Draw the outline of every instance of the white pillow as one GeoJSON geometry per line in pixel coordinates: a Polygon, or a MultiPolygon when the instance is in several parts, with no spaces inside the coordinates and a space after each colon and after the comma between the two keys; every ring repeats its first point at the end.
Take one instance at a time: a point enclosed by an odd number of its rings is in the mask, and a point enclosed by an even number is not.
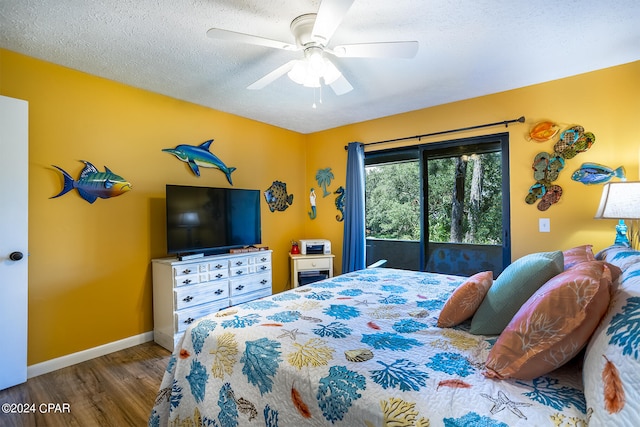
{"type": "Polygon", "coordinates": [[[583,370],[584,390],[587,407],[591,414],[589,426],[621,427],[638,425],[640,412],[640,252],[621,246],[613,246],[599,253],[596,258],[618,266],[622,269],[621,283],[612,297],[611,304],[607,313],[594,333],[586,350],[583,370]]]}

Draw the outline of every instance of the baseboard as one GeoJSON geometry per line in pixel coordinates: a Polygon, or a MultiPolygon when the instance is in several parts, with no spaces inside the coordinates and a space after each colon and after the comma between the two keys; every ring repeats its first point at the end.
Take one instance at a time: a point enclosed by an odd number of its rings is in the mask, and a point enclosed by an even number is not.
{"type": "Polygon", "coordinates": [[[142,334],[130,337],[96,347],[67,355],[36,364],[27,367],[27,379],[60,369],[98,357],[151,341],[153,340],[153,330],[142,334]]]}

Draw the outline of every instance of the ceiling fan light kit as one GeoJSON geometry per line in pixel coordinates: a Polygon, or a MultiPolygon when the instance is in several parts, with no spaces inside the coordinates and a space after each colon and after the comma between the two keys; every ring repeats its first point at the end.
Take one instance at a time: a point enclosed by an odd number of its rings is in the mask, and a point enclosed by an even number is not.
{"type": "Polygon", "coordinates": [[[227,41],[245,43],[290,51],[304,51],[304,58],[287,62],[248,86],[247,89],[261,89],[286,74],[292,81],[305,87],[321,88],[321,80],[326,85],[330,86],[336,95],[341,95],[352,90],[352,86],[335,65],[325,54],[333,55],[342,58],[358,57],[363,58],[414,58],[418,49],[418,41],[408,41],[366,43],[336,46],[332,49],[328,48],[329,41],[347,13],[354,0],[322,0],[317,14],[311,13],[296,17],[289,26],[296,44],[288,43],[252,35],[215,28],[210,29],[207,34],[210,38],[227,41]]]}
{"type": "Polygon", "coordinates": [[[320,78],[324,81],[325,85],[330,85],[343,75],[340,72],[332,62],[328,58],[324,57],[322,48],[318,46],[312,46],[305,49],[305,59],[295,61],[294,65],[288,73],[288,77],[293,81],[306,87],[320,87],[320,78]]]}

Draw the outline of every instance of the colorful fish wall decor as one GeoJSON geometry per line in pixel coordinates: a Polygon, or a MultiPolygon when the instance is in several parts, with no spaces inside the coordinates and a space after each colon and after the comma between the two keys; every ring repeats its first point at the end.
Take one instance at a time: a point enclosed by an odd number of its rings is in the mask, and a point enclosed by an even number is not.
{"type": "Polygon", "coordinates": [[[545,120],[534,124],[530,130],[529,134],[529,138],[537,142],[545,142],[550,140],[556,135],[560,128],[557,124],[549,120],[545,120]]]}
{"type": "Polygon", "coordinates": [[[94,165],[87,161],[82,161],[85,165],[78,179],[74,180],[66,171],[55,165],[51,165],[62,173],[64,178],[63,189],[56,195],[50,198],[56,198],[65,194],[75,188],[83,199],[92,204],[99,198],[105,199],[121,195],[131,190],[133,186],[120,176],[113,173],[110,169],[105,166],[105,172],[99,172],[94,165]]]}
{"type": "Polygon", "coordinates": [[[183,144],[179,145],[174,148],[170,148],[162,149],[162,151],[172,154],[180,160],[188,164],[194,174],[199,177],[200,175],[199,167],[210,168],[217,168],[225,174],[229,184],[233,185],[231,175],[236,169],[235,167],[228,167],[216,156],[210,152],[210,145],[215,140],[211,139],[197,146],[183,144]]]}
{"type": "Polygon", "coordinates": [[[288,195],[287,192],[286,183],[279,181],[274,181],[270,187],[263,193],[269,208],[271,212],[279,211],[283,211],[287,209],[293,202],[294,195],[288,195]]]}
{"type": "Polygon", "coordinates": [[[316,174],[316,178],[318,185],[322,188],[323,192],[323,197],[327,197],[330,193],[327,189],[334,177],[333,173],[331,172],[331,168],[326,168],[324,169],[319,169],[316,174]]]}
{"type": "Polygon", "coordinates": [[[336,219],[339,223],[340,222],[344,221],[345,200],[345,196],[346,196],[344,187],[341,186],[333,193],[337,195],[335,201],[335,205],[337,209],[340,213],[339,215],[336,215],[336,219]]]}
{"type": "Polygon", "coordinates": [[[583,163],[580,168],[573,173],[571,179],[575,181],[580,182],[586,185],[601,184],[608,182],[615,177],[622,181],[626,181],[626,175],[625,168],[621,166],[615,169],[596,163],[583,163]]]}
{"type": "MultiPolygon", "coordinates": [[[[554,183],[558,178],[560,173],[565,167],[566,161],[573,158],[577,155],[590,149],[595,142],[595,135],[590,132],[585,132],[584,127],[577,125],[573,125],[560,133],[557,141],[554,145],[552,153],[546,152],[540,152],[535,157],[532,165],[533,178],[537,181],[530,187],[525,199],[526,204],[533,204],[538,202],[537,207],[541,212],[560,201],[563,191],[562,187],[554,183]]],[[[554,129],[555,123],[548,121],[537,123],[532,129],[530,135],[532,139],[541,140],[547,138],[552,139],[558,134],[554,129]]]]}

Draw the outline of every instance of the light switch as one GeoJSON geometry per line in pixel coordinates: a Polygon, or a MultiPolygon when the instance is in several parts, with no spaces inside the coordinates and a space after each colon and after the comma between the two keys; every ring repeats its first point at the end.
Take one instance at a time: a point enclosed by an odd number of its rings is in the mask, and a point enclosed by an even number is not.
{"type": "Polygon", "coordinates": [[[550,219],[548,218],[540,218],[539,221],[539,232],[550,232],[550,219]]]}

